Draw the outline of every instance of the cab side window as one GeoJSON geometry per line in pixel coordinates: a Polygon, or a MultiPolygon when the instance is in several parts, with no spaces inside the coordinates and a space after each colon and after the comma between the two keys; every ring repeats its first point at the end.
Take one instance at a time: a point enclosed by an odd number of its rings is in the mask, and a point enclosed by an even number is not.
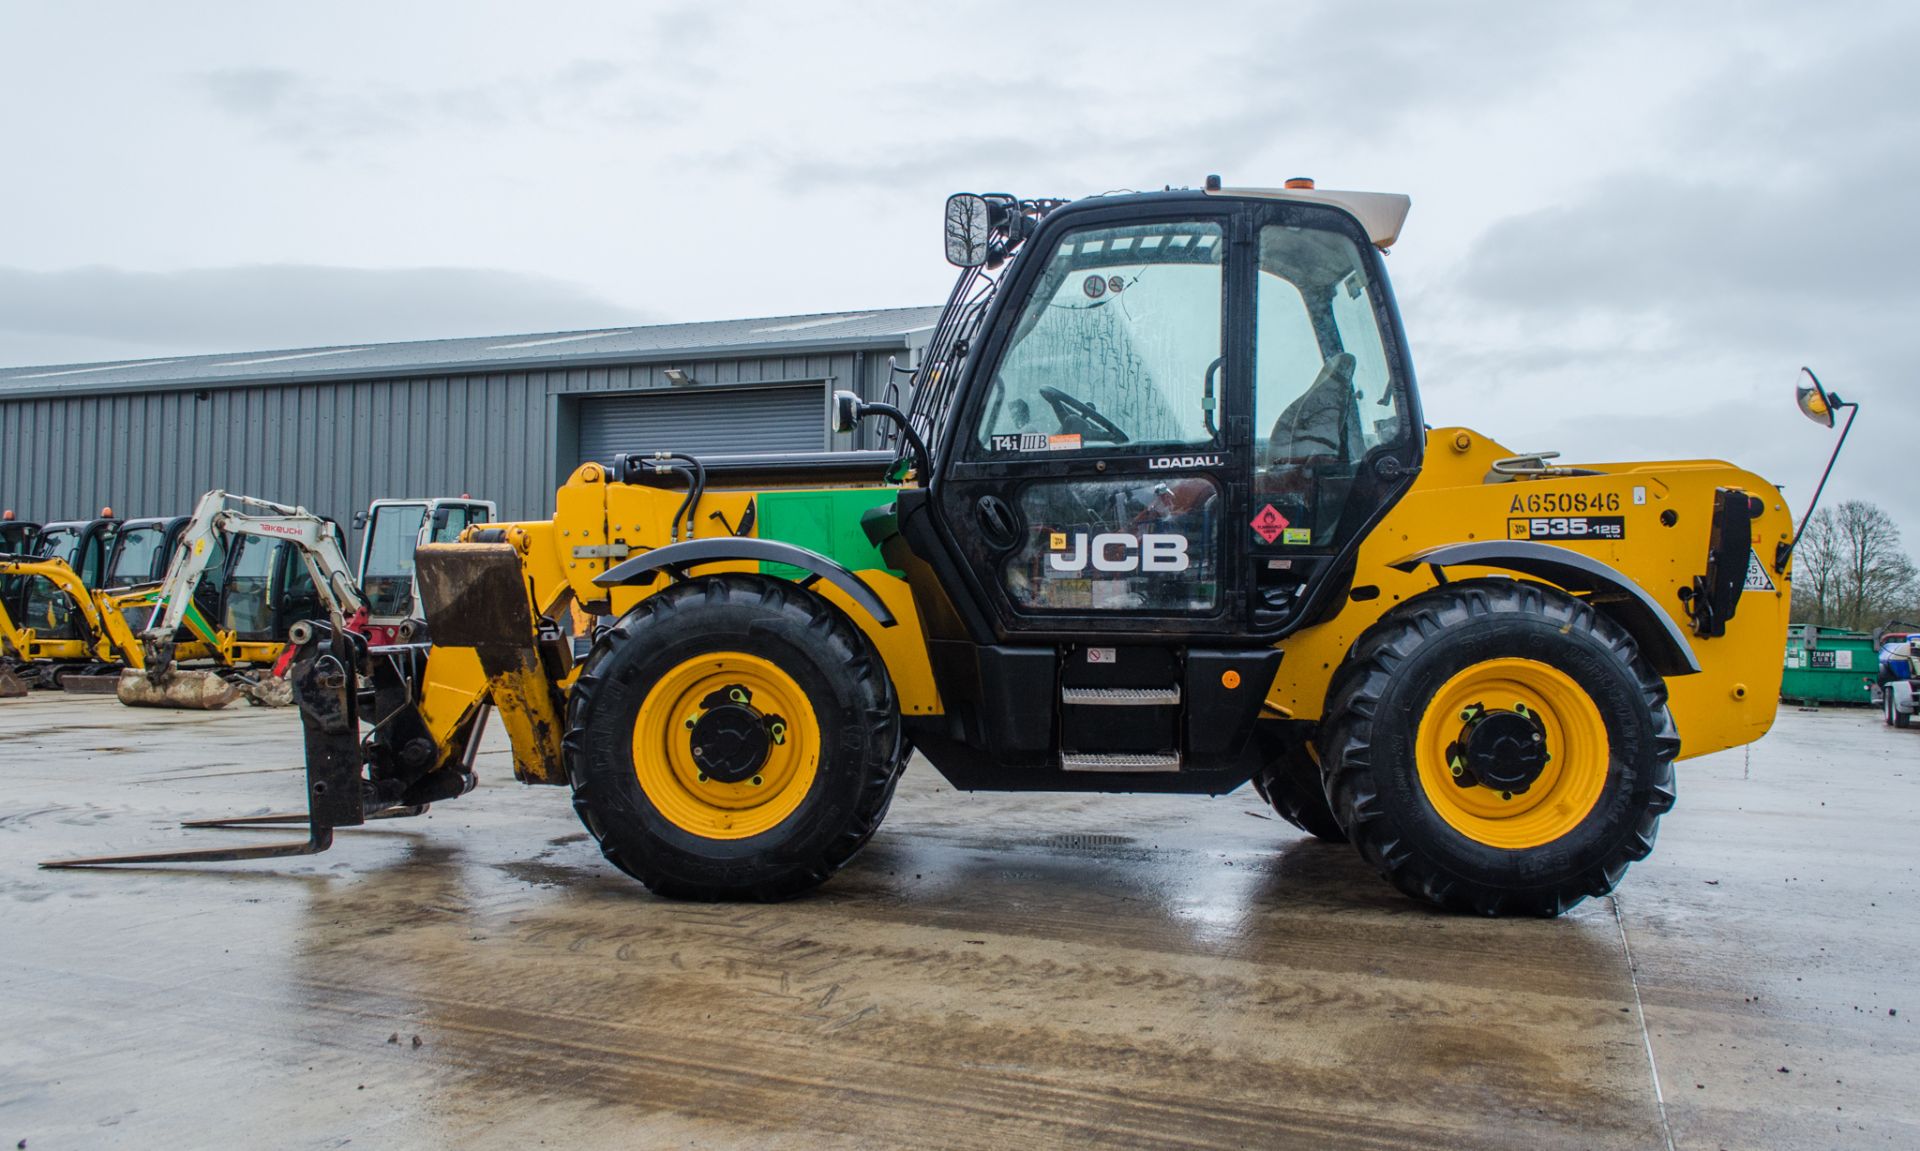
{"type": "Polygon", "coordinates": [[[1371,450],[1385,443],[1398,443],[1403,433],[1398,399],[1389,372],[1365,264],[1351,239],[1332,231],[1275,225],[1261,228],[1256,296],[1255,410],[1256,508],[1272,505],[1273,546],[1331,546],[1358,468],[1371,450]]]}
{"type": "Polygon", "coordinates": [[[1000,458],[1019,453],[1160,446],[1202,447],[1214,444],[1219,424],[1215,398],[1221,389],[1223,268],[1226,246],[1222,225],[1211,221],[1180,220],[1140,225],[1080,228],[1063,235],[1033,289],[991,381],[971,447],[972,458],[1000,458]]]}
{"type": "Polygon", "coordinates": [[[429,542],[440,543],[456,541],[462,532],[472,523],[477,521],[480,509],[476,506],[464,505],[442,505],[436,512],[429,542]]]}

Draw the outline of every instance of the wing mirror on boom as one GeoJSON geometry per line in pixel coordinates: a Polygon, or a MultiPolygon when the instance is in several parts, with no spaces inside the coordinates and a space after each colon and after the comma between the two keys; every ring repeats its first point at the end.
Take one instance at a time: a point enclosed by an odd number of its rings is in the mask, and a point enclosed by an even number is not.
{"type": "Polygon", "coordinates": [[[1804,415],[1811,420],[1829,428],[1834,426],[1836,408],[1853,406],[1842,402],[1839,397],[1828,393],[1810,368],[1802,367],[1801,374],[1803,381],[1796,386],[1796,403],[1804,415]]]}
{"type": "Polygon", "coordinates": [[[988,263],[991,231],[991,211],[987,197],[978,194],[958,193],[947,198],[945,213],[945,243],[946,257],[950,263],[963,268],[981,267],[988,263]]]}
{"type": "Polygon", "coordinates": [[[1792,539],[1776,546],[1774,570],[1784,573],[1786,565],[1817,507],[1833,467],[1845,443],[1858,409],[1858,403],[1845,401],[1839,394],[1827,391],[1811,369],[1803,366],[1800,371],[1804,381],[1796,386],[1796,404],[1807,418],[1830,429],[1834,426],[1838,411],[1847,410],[1848,416],[1807,509],[1792,539]]]}

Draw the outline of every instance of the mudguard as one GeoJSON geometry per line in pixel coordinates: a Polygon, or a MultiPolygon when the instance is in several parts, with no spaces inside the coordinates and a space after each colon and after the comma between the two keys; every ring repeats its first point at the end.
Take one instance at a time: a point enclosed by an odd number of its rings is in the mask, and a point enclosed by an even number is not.
{"type": "Polygon", "coordinates": [[[1593,604],[1625,627],[1655,670],[1664,676],[1698,674],[1702,668],[1680,628],[1643,588],[1610,565],[1582,554],[1548,544],[1525,541],[1485,540],[1430,548],[1395,561],[1388,566],[1407,573],[1422,565],[1440,569],[1452,566],[1491,567],[1546,580],[1564,589],[1604,595],[1606,601],[1593,604]]]}
{"type": "Polygon", "coordinates": [[[592,580],[598,586],[606,588],[633,585],[650,585],[663,570],[673,579],[685,579],[687,569],[698,564],[733,561],[781,564],[799,568],[811,573],[800,584],[807,587],[821,578],[834,585],[874,618],[881,627],[894,627],[897,621],[882,599],[856,574],[827,556],[792,544],[749,537],[724,537],[687,540],[651,550],[616,565],[592,580]]]}

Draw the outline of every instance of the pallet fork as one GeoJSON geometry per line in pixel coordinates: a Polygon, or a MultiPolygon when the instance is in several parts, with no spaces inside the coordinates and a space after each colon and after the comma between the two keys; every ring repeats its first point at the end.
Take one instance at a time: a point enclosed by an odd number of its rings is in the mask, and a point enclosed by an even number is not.
{"type": "Polygon", "coordinates": [[[307,839],[229,847],[147,852],[43,861],[42,868],[61,869],[173,863],[213,863],[319,854],[331,847],[335,829],[424,814],[433,800],[452,798],[472,789],[474,761],[487,712],[484,705],[475,709],[460,757],[450,764],[422,764],[415,753],[411,772],[404,769],[418,716],[412,705],[418,669],[424,666],[425,645],[370,650],[361,636],[319,623],[296,624],[292,639],[298,650],[289,674],[304,730],[307,811],[183,821],[181,826],[196,829],[233,829],[306,823],[307,839]],[[361,740],[361,705],[377,708],[374,734],[361,740]],[[395,732],[408,736],[394,756],[395,732]]]}

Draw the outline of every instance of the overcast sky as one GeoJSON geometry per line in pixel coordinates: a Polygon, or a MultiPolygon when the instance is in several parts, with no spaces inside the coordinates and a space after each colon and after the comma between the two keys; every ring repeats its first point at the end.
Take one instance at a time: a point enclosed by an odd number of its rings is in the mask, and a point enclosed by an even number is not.
{"type": "Polygon", "coordinates": [[[1432,423],[1468,423],[1520,450],[1559,449],[1572,459],[1725,456],[1784,484],[1801,507],[1832,440],[1790,406],[1796,368],[1806,362],[1865,412],[1830,494],[1887,505],[1920,552],[1920,391],[1908,377],[1920,233],[1911,204],[1920,182],[1920,6],[1767,3],[1602,5],[1379,3],[891,5],[879,4],[47,4],[0,0],[0,364],[50,363],[937,303],[950,280],[937,234],[941,198],[958,189],[1064,196],[1197,183],[1210,171],[1245,185],[1310,174],[1324,186],[1408,192],[1414,209],[1390,262],[1432,423]]]}

